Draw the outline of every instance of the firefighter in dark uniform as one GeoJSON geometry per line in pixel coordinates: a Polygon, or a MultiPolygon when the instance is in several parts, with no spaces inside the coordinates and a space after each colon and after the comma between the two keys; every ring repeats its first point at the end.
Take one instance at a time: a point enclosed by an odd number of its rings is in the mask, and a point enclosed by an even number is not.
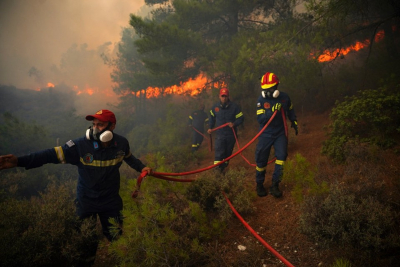
{"type": "Polygon", "coordinates": [[[209,121],[208,120],[208,116],[204,111],[204,107],[205,107],[203,103],[201,103],[198,110],[192,112],[190,116],[189,117],[189,127],[193,127],[192,142],[192,152],[194,152],[198,150],[203,141],[203,135],[199,133],[204,133],[204,124],[209,121]]]}
{"type": "Polygon", "coordinates": [[[262,133],[259,137],[255,153],[256,163],[256,181],[257,185],[256,189],[258,196],[262,197],[268,194],[263,184],[264,183],[267,164],[270,153],[271,147],[274,146],[276,160],[275,161],[275,168],[272,177],[272,185],[270,188],[270,194],[277,198],[282,196],[282,193],[279,189],[279,185],[283,172],[283,166],[287,157],[287,137],[285,133],[285,127],[282,115],[282,109],[291,122],[291,127],[294,128],[296,135],[298,134],[297,120],[293,106],[289,97],[286,93],[278,91],[279,79],[274,73],[268,72],[261,77],[261,94],[257,101],[257,119],[259,123],[260,131],[268,122],[276,110],[277,114],[266,129],[262,133]]]}
{"type": "MultiPolygon", "coordinates": [[[[226,88],[221,88],[219,95],[220,102],[215,104],[210,110],[209,119],[209,128],[208,133],[211,134],[211,129],[222,125],[228,123],[228,127],[224,127],[220,129],[216,130],[215,145],[215,155],[214,164],[218,163],[232,155],[232,154],[236,140],[232,128],[237,134],[237,126],[243,123],[244,119],[243,113],[238,105],[230,101],[229,94],[229,90],[226,88]]],[[[219,165],[218,167],[221,172],[228,166],[228,161],[224,163],[219,165]]]]}
{"type": "Polygon", "coordinates": [[[120,184],[120,174],[119,169],[123,161],[138,172],[145,172],[152,174],[152,169],[146,166],[138,159],[132,155],[127,139],[113,132],[116,124],[115,114],[108,110],[100,110],[96,114],[86,116],[86,120],[92,121],[92,126],[87,129],[85,136],[77,139],[68,141],[65,145],[19,157],[12,155],[0,156],[0,170],[16,167],[24,167],[28,169],[36,168],[48,163],[67,163],[77,166],[78,170],[78,175],[76,209],[77,214],[82,220],[86,218],[95,218],[98,214],[102,227],[103,233],[110,242],[117,237],[110,233],[111,224],[108,219],[113,218],[122,225],[122,218],[121,213],[123,206],[122,200],[119,194],[120,184]]]}

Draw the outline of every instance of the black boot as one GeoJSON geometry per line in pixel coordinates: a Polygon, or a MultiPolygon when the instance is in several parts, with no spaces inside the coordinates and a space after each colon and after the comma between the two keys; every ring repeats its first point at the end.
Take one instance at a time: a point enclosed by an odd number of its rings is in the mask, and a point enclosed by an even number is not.
{"type": "Polygon", "coordinates": [[[279,183],[277,182],[273,182],[271,187],[270,188],[270,194],[274,196],[275,198],[279,198],[282,197],[282,193],[279,189],[279,183]]]}
{"type": "Polygon", "coordinates": [[[268,193],[264,187],[262,183],[257,183],[256,192],[257,190],[257,194],[260,198],[261,197],[267,196],[268,193]]]}

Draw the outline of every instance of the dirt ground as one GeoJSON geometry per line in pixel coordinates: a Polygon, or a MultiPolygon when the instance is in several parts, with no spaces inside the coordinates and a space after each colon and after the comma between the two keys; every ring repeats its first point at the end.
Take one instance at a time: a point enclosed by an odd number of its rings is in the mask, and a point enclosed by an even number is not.
{"type": "MultiPolygon", "coordinates": [[[[294,266],[330,266],[337,256],[335,252],[321,249],[318,244],[309,241],[307,237],[301,234],[298,229],[299,224],[300,206],[292,197],[283,180],[280,187],[284,197],[277,199],[270,195],[255,200],[256,212],[243,218],[255,232],[261,236],[264,241],[290,263],[294,266]]],[[[237,257],[246,258],[246,254],[254,256],[254,250],[258,250],[259,257],[252,263],[244,266],[259,266],[263,267],[286,266],[278,258],[256,239],[240,220],[235,217],[228,230],[228,233],[224,239],[220,241],[216,249],[222,254],[227,266],[238,266],[236,261],[237,257]],[[239,250],[238,245],[245,246],[247,250],[239,250]]],[[[293,129],[289,128],[289,137],[288,160],[298,152],[313,165],[321,165],[321,162],[327,162],[321,154],[322,143],[326,138],[325,128],[329,122],[329,113],[314,115],[298,116],[299,126],[299,134],[295,137],[293,129]]],[[[242,157],[238,156],[230,160],[230,167],[239,166],[246,168],[247,174],[245,181],[249,188],[255,190],[255,168],[244,161],[242,157]]],[[[257,134],[257,129],[251,129],[243,128],[239,140],[242,147],[257,134]]],[[[106,248],[102,248],[97,255],[95,266],[112,266],[107,260],[106,248]]],[[[254,164],[254,151],[257,140],[242,153],[250,162],[254,164]]],[[[270,165],[267,169],[266,180],[264,184],[266,188],[270,186],[273,169],[270,165]]],[[[214,157],[210,155],[210,160],[204,161],[204,166],[209,166],[214,157]]],[[[399,164],[393,163],[395,169],[399,164]]],[[[201,149],[208,149],[206,146],[201,149]]]]}
{"type": "MultiPolygon", "coordinates": [[[[277,199],[270,195],[261,198],[257,198],[254,204],[257,211],[250,216],[244,219],[268,244],[290,263],[295,266],[329,266],[324,263],[329,259],[328,253],[321,255],[316,249],[319,245],[309,241],[298,231],[300,210],[299,205],[293,198],[286,187],[284,181],[280,185],[281,190],[284,194],[282,198],[277,199]]],[[[298,117],[299,125],[299,134],[295,137],[293,129],[289,128],[289,136],[288,159],[299,153],[304,157],[312,164],[317,164],[321,157],[320,153],[323,140],[326,140],[326,132],[324,128],[329,122],[329,114],[321,114],[319,115],[310,115],[303,118],[298,117]]],[[[238,220],[237,227],[231,228],[232,234],[228,235],[235,237],[224,245],[228,246],[231,245],[233,256],[243,252],[238,250],[238,245],[252,242],[259,243],[256,239],[244,225],[238,220]]],[[[278,258],[263,245],[258,245],[269,251],[260,255],[263,266],[286,266],[278,258]]],[[[246,179],[249,185],[255,189],[255,172],[254,167],[249,166],[242,158],[237,157],[231,161],[248,169],[248,175],[246,179]]],[[[271,165],[267,169],[266,179],[264,184],[266,188],[270,186],[273,168],[271,165]]],[[[249,149],[245,156],[251,163],[254,163],[254,153],[255,143],[249,149]]],[[[252,139],[244,137],[244,141],[252,139]]]]}

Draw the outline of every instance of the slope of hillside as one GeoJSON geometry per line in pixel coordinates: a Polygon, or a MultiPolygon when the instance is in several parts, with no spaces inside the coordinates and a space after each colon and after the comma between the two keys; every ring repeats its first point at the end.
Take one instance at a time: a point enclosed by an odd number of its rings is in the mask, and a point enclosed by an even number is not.
{"type": "MultiPolygon", "coordinates": [[[[262,198],[257,197],[253,203],[257,211],[243,218],[266,242],[294,266],[331,266],[332,262],[340,255],[340,251],[335,251],[323,249],[316,243],[312,242],[304,235],[299,230],[300,205],[290,194],[290,189],[283,180],[280,187],[284,194],[282,198],[276,199],[270,195],[262,198]]],[[[284,266],[284,264],[256,239],[246,227],[234,216],[225,237],[214,246],[219,259],[223,259],[223,263],[219,262],[213,266],[284,266]],[[239,250],[238,245],[245,246],[246,250],[239,250]]],[[[336,172],[329,176],[335,177],[335,173],[340,173],[341,166],[331,166],[328,160],[320,153],[323,142],[326,138],[325,126],[329,124],[329,113],[313,115],[298,116],[299,126],[299,135],[295,137],[293,129],[289,129],[289,153],[288,160],[292,159],[296,153],[300,153],[312,166],[318,166],[322,168],[329,165],[329,172],[336,172]]],[[[239,155],[230,161],[230,167],[245,167],[247,175],[243,178],[247,187],[255,192],[255,168],[247,163],[239,155]]],[[[239,142],[242,147],[257,134],[257,129],[253,129],[248,125],[240,131],[239,142]]],[[[98,253],[95,266],[112,266],[113,263],[107,255],[106,247],[102,247],[98,253]]],[[[399,156],[387,155],[392,173],[397,173],[399,169],[399,156]]],[[[242,153],[250,162],[254,164],[254,151],[257,140],[242,153]]],[[[264,184],[266,187],[270,185],[273,167],[269,166],[267,170],[266,180],[264,184]]],[[[213,156],[210,152],[209,159],[205,159],[200,165],[204,167],[212,164],[213,156]]],[[[207,144],[200,149],[208,150],[207,144]]]]}
{"type": "MultiPolygon", "coordinates": [[[[299,204],[294,200],[284,182],[281,183],[281,189],[284,195],[282,198],[277,199],[269,195],[267,197],[257,198],[254,204],[257,211],[249,217],[244,218],[255,231],[271,246],[287,260],[295,266],[316,266],[326,260],[326,255],[318,255],[317,250],[318,245],[307,240],[307,238],[298,231],[300,210],[299,209],[299,204]]],[[[328,113],[319,115],[308,115],[303,118],[299,116],[299,134],[295,137],[293,129],[289,129],[289,138],[288,159],[291,159],[298,152],[309,161],[312,165],[317,164],[321,157],[320,152],[323,140],[326,138],[326,133],[323,128],[329,121],[328,113]]],[[[231,231],[235,239],[228,241],[226,245],[230,245],[232,249],[232,258],[239,253],[246,253],[238,250],[237,246],[241,244],[245,246],[255,243],[265,251],[260,252],[260,260],[268,266],[283,266],[285,265],[263,246],[256,239],[243,225],[238,219],[236,225],[231,231]]],[[[248,171],[248,175],[246,181],[254,191],[255,189],[255,169],[244,162],[248,171]]],[[[266,187],[270,185],[273,167],[269,166],[267,169],[266,180],[264,184],[266,187]]],[[[246,156],[250,162],[254,162],[254,147],[248,157],[246,156]]]]}

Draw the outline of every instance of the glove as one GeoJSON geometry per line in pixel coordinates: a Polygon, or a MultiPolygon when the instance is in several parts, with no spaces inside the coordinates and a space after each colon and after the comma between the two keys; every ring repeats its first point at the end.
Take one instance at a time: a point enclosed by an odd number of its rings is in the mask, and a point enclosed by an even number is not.
{"type": "Polygon", "coordinates": [[[291,128],[294,128],[296,136],[297,134],[298,136],[298,128],[297,121],[292,121],[291,128]]]}
{"type": "Polygon", "coordinates": [[[279,111],[280,110],[282,105],[280,104],[282,103],[276,103],[272,108],[272,112],[275,112],[275,110],[279,111]]]}

